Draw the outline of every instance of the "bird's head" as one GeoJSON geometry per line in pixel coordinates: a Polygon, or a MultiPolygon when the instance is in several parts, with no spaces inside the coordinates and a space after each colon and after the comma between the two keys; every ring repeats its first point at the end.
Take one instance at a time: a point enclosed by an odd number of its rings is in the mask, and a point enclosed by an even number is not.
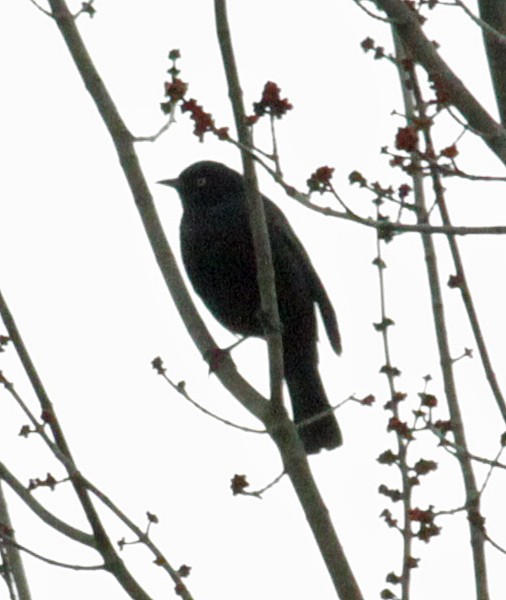
{"type": "Polygon", "coordinates": [[[177,190],[180,196],[184,209],[217,205],[230,202],[237,202],[243,193],[243,179],[240,174],[221,163],[210,161],[202,161],[193,164],[182,171],[178,178],[158,181],[159,184],[171,186],[177,190]]]}

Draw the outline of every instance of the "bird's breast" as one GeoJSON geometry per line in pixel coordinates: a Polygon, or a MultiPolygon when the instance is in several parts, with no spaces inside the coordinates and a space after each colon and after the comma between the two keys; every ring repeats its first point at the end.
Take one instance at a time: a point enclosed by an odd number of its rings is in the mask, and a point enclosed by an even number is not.
{"type": "Polygon", "coordinates": [[[256,277],[256,263],[248,224],[242,215],[223,212],[210,212],[205,215],[184,215],[181,224],[180,234],[182,258],[189,278],[196,291],[216,318],[231,330],[247,335],[258,335],[258,312],[260,303],[256,277]]]}

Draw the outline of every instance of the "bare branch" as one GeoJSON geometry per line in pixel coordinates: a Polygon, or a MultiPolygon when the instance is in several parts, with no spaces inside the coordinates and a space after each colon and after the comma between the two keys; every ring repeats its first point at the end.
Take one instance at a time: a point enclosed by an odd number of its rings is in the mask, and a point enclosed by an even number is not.
{"type": "Polygon", "coordinates": [[[355,4],[364,12],[369,16],[373,18],[382,22],[388,23],[392,22],[388,19],[383,17],[371,11],[363,5],[364,1],[370,1],[372,2],[374,0],[354,0],[355,4]]]}
{"type": "MultiPolygon", "coordinates": [[[[480,323],[466,275],[459,247],[456,238],[450,234],[447,238],[456,272],[455,276],[476,342],[485,374],[498,407],[504,421],[506,422],[506,401],[498,382],[483,335],[480,323]]],[[[430,174],[438,208],[444,225],[448,227],[452,225],[445,197],[444,189],[437,165],[431,165],[430,174]]],[[[424,104],[420,88],[414,71],[411,82],[413,92],[416,98],[421,117],[424,118],[424,104]]],[[[430,155],[434,153],[434,146],[430,129],[422,131],[426,147],[425,154],[430,155]]]]}
{"type": "MultiPolygon", "coordinates": [[[[57,17],[57,24],[89,93],[94,101],[115,145],[119,159],[129,185],[147,235],[159,267],[175,304],[190,335],[205,359],[216,345],[202,320],[197,312],[180,273],[157,214],[149,188],[140,167],[134,147],[134,138],[128,130],[100,77],[85,47],[71,14],[63,0],[50,0],[53,12],[57,17]]],[[[260,420],[267,409],[267,401],[239,375],[232,360],[226,356],[215,372],[225,388],[231,392],[249,410],[260,420]]]]}
{"type": "MultiPolygon", "coordinates": [[[[444,388],[451,420],[453,434],[458,445],[468,451],[463,421],[456,386],[447,330],[447,321],[441,288],[438,260],[432,236],[422,234],[421,238],[429,282],[435,333],[437,342],[444,388]]],[[[471,460],[465,455],[457,455],[464,483],[475,575],[476,595],[482,600],[489,600],[486,560],[485,559],[483,539],[480,527],[476,525],[475,517],[479,515],[480,499],[471,460]]],[[[423,115],[423,103],[407,80],[407,75],[403,70],[399,69],[407,118],[411,124],[418,115],[423,115]]],[[[418,223],[425,223],[428,219],[426,203],[421,172],[415,168],[413,178],[418,223]]],[[[404,44],[404,38],[396,25],[393,32],[398,58],[417,58],[409,54],[411,47],[409,43],[404,44]]],[[[431,140],[428,133],[424,131],[427,154],[431,152],[431,140]]],[[[411,156],[416,167],[419,159],[416,152],[411,156]]],[[[439,188],[435,187],[436,200],[440,199],[439,188]]]]}
{"type": "Polygon", "coordinates": [[[500,43],[506,45],[506,35],[503,34],[483,20],[474,15],[472,12],[462,0],[453,0],[457,6],[463,9],[463,10],[471,19],[474,22],[487,34],[500,43]]]}
{"type": "Polygon", "coordinates": [[[144,532],[132,521],[100,490],[88,480],[81,476],[81,483],[91,492],[119,519],[133,532],[137,535],[139,541],[152,551],[155,558],[155,563],[167,572],[180,591],[180,594],[183,600],[192,600],[192,596],[184,584],[177,570],[173,568],[162,553],[151,540],[146,532],[144,532]]]}
{"type": "Polygon", "coordinates": [[[34,0],[29,0],[37,9],[47,16],[51,18],[53,18],[52,12],[48,11],[42,7],[34,0]]]}
{"type": "Polygon", "coordinates": [[[10,589],[11,594],[21,600],[31,600],[31,595],[23,563],[20,555],[19,548],[15,546],[15,536],[11,521],[2,483],[0,478],[0,544],[3,561],[3,568],[0,569],[10,589]],[[6,537],[11,543],[4,543],[6,537]],[[18,594],[14,595],[14,586],[17,593],[18,594]]]}
{"type": "Polygon", "coordinates": [[[30,509],[34,513],[44,522],[52,528],[69,538],[75,541],[90,547],[96,548],[96,542],[93,536],[70,525],[60,519],[45,509],[25,487],[22,483],[17,480],[4,464],[0,462],[0,479],[4,481],[30,509]]]}
{"type": "Polygon", "coordinates": [[[12,547],[22,551],[39,560],[48,564],[59,567],[79,571],[91,571],[104,570],[105,566],[103,565],[96,565],[90,566],[73,564],[61,562],[44,556],[16,542],[5,536],[1,536],[1,540],[4,545],[8,547],[12,547]]]}
{"type": "Polygon", "coordinates": [[[236,424],[213,413],[191,398],[187,391],[184,382],[181,382],[177,384],[172,381],[165,373],[162,373],[162,377],[170,384],[170,386],[182,396],[196,408],[208,416],[228,426],[250,433],[266,434],[266,429],[256,429],[236,424]]]}
{"type": "MultiPolygon", "coordinates": [[[[268,325],[265,335],[268,348],[270,379],[271,410],[283,412],[282,397],[283,365],[283,352],[280,320],[278,310],[272,255],[263,202],[258,187],[253,159],[251,153],[241,150],[245,181],[245,192],[257,268],[257,275],[262,311],[267,318],[268,325]]],[[[229,90],[239,142],[246,147],[253,147],[251,132],[247,126],[239,78],[235,60],[227,17],[225,0],[214,0],[217,33],[229,90]]]]}
{"type": "Polygon", "coordinates": [[[445,89],[449,95],[450,101],[461,113],[466,119],[471,127],[478,132],[484,141],[505,165],[506,163],[506,130],[496,122],[468,90],[462,82],[439,55],[434,45],[424,34],[418,21],[418,16],[403,0],[375,0],[378,7],[385,12],[393,22],[393,26],[405,46],[410,52],[413,59],[424,67],[429,75],[442,78],[445,84],[445,89]]]}

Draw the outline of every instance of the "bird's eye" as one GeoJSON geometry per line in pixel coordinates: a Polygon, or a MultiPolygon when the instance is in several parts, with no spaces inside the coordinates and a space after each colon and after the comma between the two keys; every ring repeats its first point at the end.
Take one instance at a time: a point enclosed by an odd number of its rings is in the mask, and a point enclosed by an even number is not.
{"type": "Polygon", "coordinates": [[[196,184],[197,182],[197,187],[201,188],[205,186],[207,181],[206,177],[201,177],[197,179],[196,184]]]}

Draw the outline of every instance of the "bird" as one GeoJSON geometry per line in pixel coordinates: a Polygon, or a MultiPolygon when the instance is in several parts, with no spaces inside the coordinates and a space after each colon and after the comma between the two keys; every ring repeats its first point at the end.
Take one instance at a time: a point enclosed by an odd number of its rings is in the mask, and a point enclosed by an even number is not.
{"type": "MultiPolygon", "coordinates": [[[[180,226],[180,241],[182,260],[192,286],[214,317],[227,329],[244,337],[265,335],[265,318],[262,320],[260,294],[257,281],[256,262],[246,203],[245,184],[243,175],[221,163],[207,160],[194,163],[184,169],[176,179],[167,179],[156,182],[174,188],[179,194],[183,210],[180,226]]],[[[330,450],[342,445],[342,435],[326,394],[318,369],[316,304],[319,309],[330,343],[336,354],[341,354],[341,340],[335,312],[325,289],[306,251],[282,211],[270,200],[262,195],[264,210],[271,248],[283,349],[284,376],[290,396],[293,419],[306,454],[316,454],[322,449],[330,450]]]]}

